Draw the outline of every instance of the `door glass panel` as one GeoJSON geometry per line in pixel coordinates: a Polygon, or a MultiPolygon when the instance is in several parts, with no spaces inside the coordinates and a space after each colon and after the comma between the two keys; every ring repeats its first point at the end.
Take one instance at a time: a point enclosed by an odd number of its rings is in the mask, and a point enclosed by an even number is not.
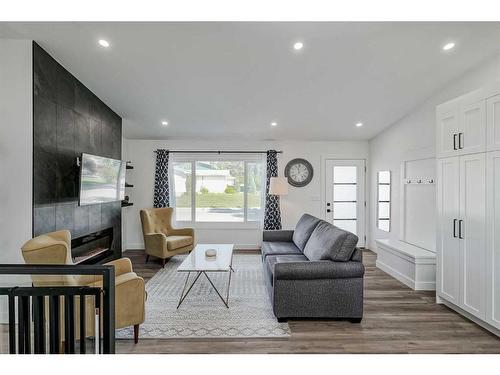
{"type": "Polygon", "coordinates": [[[357,186],[355,185],[338,185],[334,184],[334,201],[356,201],[357,199],[357,186]]]}
{"type": "Polygon", "coordinates": [[[335,166],[334,169],[334,184],[343,183],[356,183],[357,181],[357,170],[356,166],[335,166]]]}
{"type": "Polygon", "coordinates": [[[356,211],[357,206],[356,202],[334,202],[333,209],[334,220],[337,219],[355,219],[357,218],[356,211]]]}
{"type": "Polygon", "coordinates": [[[356,227],[356,220],[334,220],[333,223],[333,225],[350,232],[356,234],[357,234],[356,227]]]}

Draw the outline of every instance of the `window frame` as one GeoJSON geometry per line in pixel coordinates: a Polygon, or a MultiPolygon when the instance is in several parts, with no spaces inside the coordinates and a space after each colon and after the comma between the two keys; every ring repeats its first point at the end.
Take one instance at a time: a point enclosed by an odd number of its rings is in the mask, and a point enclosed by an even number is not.
{"type": "MultiPolygon", "coordinates": [[[[173,154],[170,160],[169,167],[169,176],[175,178],[174,167],[174,163],[190,163],[194,183],[191,184],[191,220],[177,220],[175,212],[173,216],[173,222],[178,226],[189,226],[201,229],[261,229],[263,225],[265,202],[266,172],[265,154],[229,154],[225,155],[209,154],[173,154]],[[225,221],[196,221],[196,164],[203,161],[232,161],[244,163],[244,174],[245,188],[244,192],[243,221],[239,222],[225,221]],[[252,221],[248,221],[248,163],[262,162],[261,201],[262,214],[259,220],[252,221]]],[[[170,184],[170,197],[171,207],[176,208],[175,183],[173,179],[170,184]]]]}

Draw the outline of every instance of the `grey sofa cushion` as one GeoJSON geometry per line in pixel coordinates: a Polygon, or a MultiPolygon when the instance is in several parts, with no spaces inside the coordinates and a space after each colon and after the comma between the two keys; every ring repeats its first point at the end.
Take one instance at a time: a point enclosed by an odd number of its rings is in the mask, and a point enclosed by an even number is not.
{"type": "Polygon", "coordinates": [[[269,256],[265,259],[267,267],[271,274],[274,274],[275,265],[276,263],[293,262],[308,262],[309,264],[309,260],[304,255],[300,254],[295,254],[297,255],[277,255],[269,256]]]}
{"type": "Polygon", "coordinates": [[[266,257],[270,255],[286,255],[297,254],[302,255],[302,253],[293,242],[263,242],[261,250],[263,261],[266,257]]]}
{"type": "Polygon", "coordinates": [[[263,241],[272,242],[292,242],[293,235],[294,231],[292,230],[264,230],[263,233],[263,241]]]}
{"type": "Polygon", "coordinates": [[[312,233],[304,249],[304,254],[311,261],[325,260],[340,261],[344,262],[349,261],[356,248],[358,237],[354,234],[336,227],[331,224],[321,220],[312,233]]]}
{"type": "Polygon", "coordinates": [[[280,257],[276,257],[278,258],[274,267],[274,275],[276,279],[285,280],[299,280],[330,279],[355,278],[359,278],[363,277],[365,269],[362,263],[353,261],[345,262],[333,262],[328,260],[320,261],[311,261],[299,263],[298,262],[292,263],[291,261],[285,262],[280,261],[280,257]]]}
{"type": "Polygon", "coordinates": [[[315,228],[321,220],[315,217],[308,214],[304,214],[300,219],[297,224],[292,237],[293,241],[298,248],[303,251],[309,239],[315,228]]]}
{"type": "Polygon", "coordinates": [[[352,255],[350,260],[353,261],[357,262],[361,262],[362,264],[363,258],[363,254],[361,249],[357,248],[356,248],[352,255]]]}

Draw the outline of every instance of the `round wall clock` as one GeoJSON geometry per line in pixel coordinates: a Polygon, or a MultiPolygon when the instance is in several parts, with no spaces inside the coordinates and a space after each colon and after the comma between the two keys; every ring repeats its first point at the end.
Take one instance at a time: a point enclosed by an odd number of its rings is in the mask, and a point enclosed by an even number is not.
{"type": "Polygon", "coordinates": [[[285,168],[285,175],[288,179],[288,183],[293,186],[298,187],[303,187],[310,183],[313,177],[313,168],[311,164],[305,159],[298,158],[292,160],[288,162],[285,168]]]}

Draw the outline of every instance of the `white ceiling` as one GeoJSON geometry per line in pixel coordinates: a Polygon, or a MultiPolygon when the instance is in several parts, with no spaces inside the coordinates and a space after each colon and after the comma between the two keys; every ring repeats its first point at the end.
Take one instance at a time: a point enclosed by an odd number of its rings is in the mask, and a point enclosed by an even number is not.
{"type": "Polygon", "coordinates": [[[0,23],[0,37],[34,39],[114,110],[126,119],[124,133],[126,137],[149,139],[192,138],[203,139],[226,138],[240,138],[260,140],[360,140],[369,139],[399,119],[445,84],[486,59],[500,52],[500,23],[349,23],[337,22],[209,23],[118,23],[0,23]],[[441,50],[442,45],[452,40],[456,42],[456,48],[446,53],[441,50]],[[291,48],[296,40],[304,41],[304,48],[299,54],[291,48]],[[104,49],[96,43],[100,37],[112,43],[110,48],[104,49]],[[361,129],[354,126],[359,120],[365,124],[361,129]],[[166,128],[160,124],[164,118],[170,123],[166,128]],[[270,121],[278,121],[278,127],[270,127],[270,121]]]}

